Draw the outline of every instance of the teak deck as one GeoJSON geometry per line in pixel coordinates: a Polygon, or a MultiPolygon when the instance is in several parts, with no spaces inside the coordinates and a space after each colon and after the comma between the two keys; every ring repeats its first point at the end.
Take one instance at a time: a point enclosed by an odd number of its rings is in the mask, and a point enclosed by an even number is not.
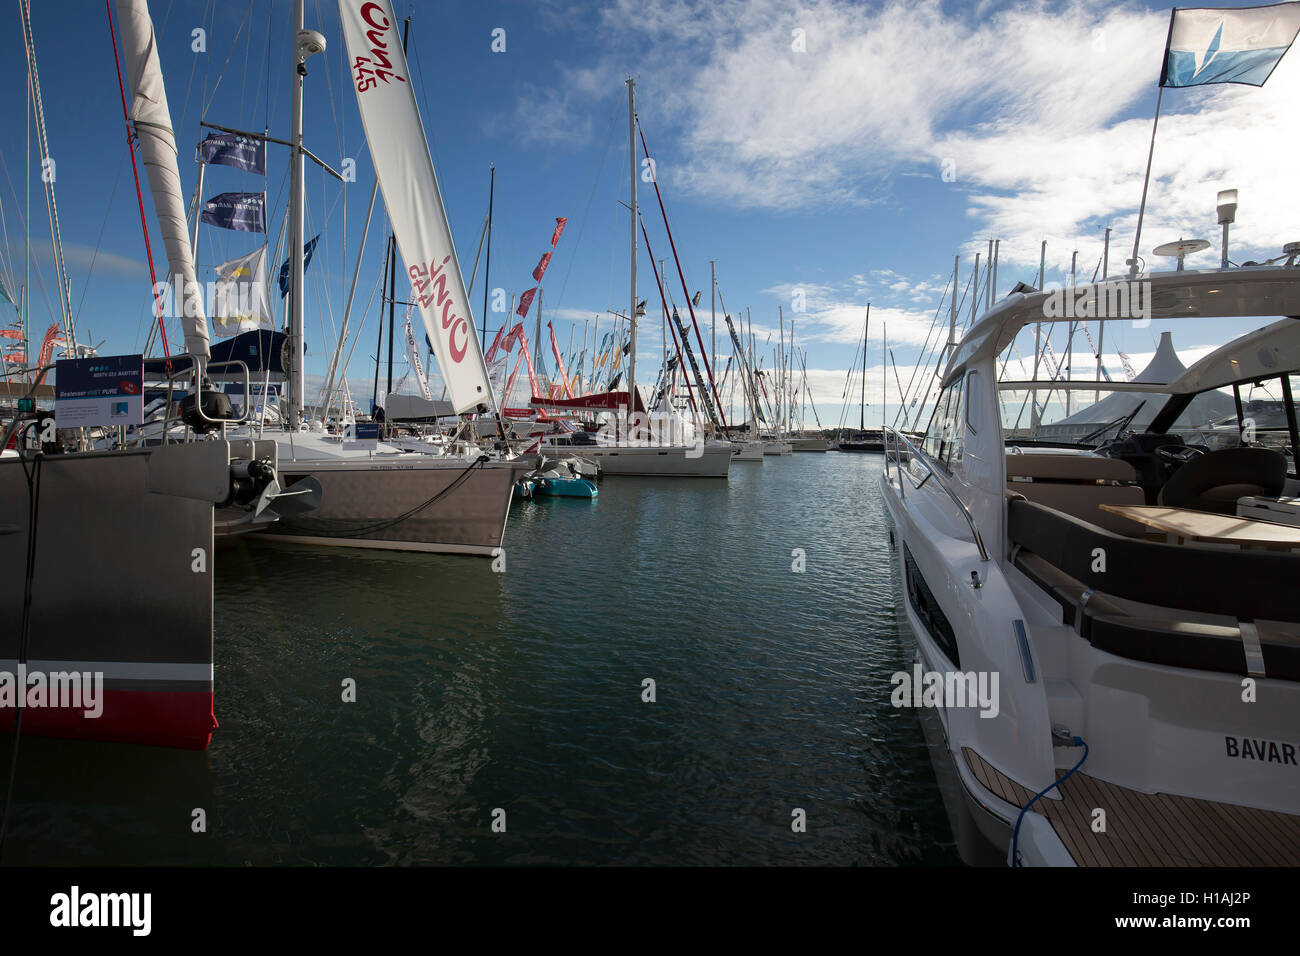
{"type": "MultiPolygon", "coordinates": [[[[1148,794],[1121,787],[1077,772],[1069,780],[1038,801],[1030,812],[1039,812],[1048,819],[1078,866],[1300,866],[1300,816],[1166,794],[1148,794]],[[1106,832],[1092,832],[1093,809],[1105,809],[1106,832]],[[1050,799],[1058,791],[1063,799],[1050,799]]],[[[1035,795],[996,770],[971,749],[963,748],[964,759],[978,780],[993,793],[1021,808],[1035,795]]]]}

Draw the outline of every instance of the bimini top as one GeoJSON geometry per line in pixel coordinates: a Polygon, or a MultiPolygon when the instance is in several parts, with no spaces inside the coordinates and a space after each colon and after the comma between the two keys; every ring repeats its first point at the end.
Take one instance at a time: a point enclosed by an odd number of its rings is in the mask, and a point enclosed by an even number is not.
{"type": "MultiPolygon", "coordinates": [[[[1110,279],[1062,290],[1012,292],[979,318],[963,338],[949,362],[941,384],[946,387],[972,363],[1001,354],[1025,326],[1040,323],[1077,321],[1081,319],[1167,319],[1213,317],[1282,316],[1289,318],[1231,343],[1199,362],[1178,379],[1179,388],[1164,386],[1161,391],[1188,391],[1215,386],[1207,361],[1246,339],[1268,333],[1286,337],[1287,324],[1300,317],[1300,268],[1283,266],[1261,266],[1224,269],[1174,271],[1110,279]],[[1072,307],[1066,312],[1061,309],[1064,296],[1090,304],[1087,315],[1072,307]],[[1192,373],[1202,374],[1208,385],[1193,385],[1192,373]]],[[[1252,375],[1275,375],[1282,368],[1269,365],[1262,354],[1247,354],[1240,349],[1232,353],[1240,373],[1225,381],[1241,380],[1252,375]]],[[[1255,353],[1263,344],[1255,342],[1255,353]]],[[[1292,347],[1299,341],[1290,337],[1292,347]]]]}

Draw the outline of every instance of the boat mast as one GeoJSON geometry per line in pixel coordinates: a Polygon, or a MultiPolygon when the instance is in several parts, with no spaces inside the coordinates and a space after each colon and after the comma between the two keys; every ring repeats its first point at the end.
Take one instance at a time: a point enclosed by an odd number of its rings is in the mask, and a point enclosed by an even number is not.
{"type": "Polygon", "coordinates": [[[865,388],[867,365],[867,354],[869,323],[870,303],[868,303],[864,328],[863,362],[862,373],[860,415],[860,431],[865,434],[865,388]]]}
{"type": "Polygon", "coordinates": [[[289,253],[291,265],[291,276],[289,292],[288,379],[289,394],[288,423],[293,431],[299,427],[305,394],[304,360],[303,259],[303,240],[305,204],[304,164],[302,147],[303,131],[303,94],[306,71],[305,58],[299,44],[300,36],[304,30],[304,0],[294,0],[294,33],[293,50],[294,72],[292,87],[290,217],[289,253]]]}
{"type": "Polygon", "coordinates": [[[626,81],[628,89],[630,196],[631,206],[630,304],[629,311],[630,335],[628,381],[629,403],[628,410],[630,430],[635,408],[636,384],[637,291],[637,233],[639,212],[637,202],[637,171],[635,141],[635,80],[631,76],[626,81]]]}
{"type": "MultiPolygon", "coordinates": [[[[487,255],[485,269],[484,302],[482,317],[482,348],[486,353],[487,347],[486,341],[488,302],[490,283],[491,243],[492,235],[495,175],[495,167],[493,163],[490,167],[490,183],[489,206],[487,225],[487,255]]],[[[409,16],[406,22],[409,26],[409,16]]]]}
{"type": "Polygon", "coordinates": [[[785,424],[787,419],[785,379],[783,307],[778,306],[779,322],[779,343],[776,358],[778,374],[774,378],[774,385],[780,397],[778,420],[776,424],[777,429],[776,440],[780,441],[784,438],[785,424]]]}

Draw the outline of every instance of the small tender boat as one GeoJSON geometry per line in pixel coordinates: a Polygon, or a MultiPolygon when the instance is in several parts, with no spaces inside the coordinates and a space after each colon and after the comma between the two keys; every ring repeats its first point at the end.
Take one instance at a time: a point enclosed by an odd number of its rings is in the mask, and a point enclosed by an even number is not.
{"type": "Polygon", "coordinates": [[[538,469],[527,477],[534,482],[533,496],[593,498],[599,494],[596,483],[577,474],[578,465],[567,459],[553,462],[543,459],[538,469]]]}

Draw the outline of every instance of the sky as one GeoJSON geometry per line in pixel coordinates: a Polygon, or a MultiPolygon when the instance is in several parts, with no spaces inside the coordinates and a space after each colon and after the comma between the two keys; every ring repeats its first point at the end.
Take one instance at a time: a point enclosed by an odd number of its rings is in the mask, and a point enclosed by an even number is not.
{"type": "MultiPolygon", "coordinates": [[[[690,293],[703,290],[698,317],[709,342],[711,259],[729,312],[749,313],[765,367],[779,336],[778,308],[806,358],[809,385],[823,426],[859,416],[845,373],[859,361],[865,309],[871,303],[866,419],[892,419],[898,393],[881,344],[884,331],[903,382],[919,358],[959,255],[958,297],[966,320],[973,257],[999,238],[998,296],[1021,280],[1035,286],[1044,239],[1046,284],[1068,283],[1075,252],[1080,282],[1092,278],[1111,227],[1110,272],[1117,275],[1131,252],[1170,8],[1116,2],[909,2],[609,0],[603,3],[394,1],[399,18],[409,15],[412,78],[462,266],[469,278],[488,208],[489,168],[495,166],[490,286],[512,297],[526,289],[558,216],[570,219],[542,286],[542,307],[564,351],[629,304],[627,76],[637,82],[637,105],[690,293]]],[[[99,0],[36,0],[32,20],[59,220],[79,338],[113,355],[142,350],[150,317],[150,281],[105,7],[99,0]]],[[[1227,85],[1165,91],[1140,252],[1155,269],[1173,265],[1150,254],[1153,245],[1185,236],[1212,240],[1187,266],[1212,267],[1219,259],[1216,193],[1235,187],[1241,196],[1230,252],[1233,262],[1277,256],[1285,242],[1300,239],[1300,190],[1291,161],[1300,151],[1300,55],[1292,50],[1263,88],[1227,85]]],[[[288,138],[293,0],[151,0],[186,192],[195,189],[200,120],[288,138]]],[[[373,178],[333,0],[306,0],[306,25],[327,37],[327,51],[307,63],[304,142],[335,169],[354,159],[357,181],[341,185],[307,163],[307,234],[323,236],[307,274],[308,383],[321,377],[337,340],[373,178]]],[[[13,292],[30,277],[32,326],[42,331],[58,311],[38,153],[22,93],[0,101],[0,280],[13,292]]],[[[267,190],[269,236],[200,228],[199,279],[211,279],[213,266],[269,242],[283,260],[288,149],[271,145],[266,179],[226,167],[209,167],[202,194],[267,190]]],[[[362,257],[351,328],[359,336],[347,373],[354,396],[367,406],[373,382],[380,274],[387,229],[381,202],[362,257]]],[[[1167,327],[1186,363],[1224,341],[1211,321],[1106,325],[1103,362],[1119,378],[1122,350],[1139,371],[1167,327]]],[[[641,246],[637,287],[650,304],[638,346],[638,380],[652,379],[662,356],[661,320],[651,261],[641,246]]],[[[666,257],[677,304],[685,304],[651,185],[641,182],[639,197],[656,259],[666,257]]],[[[11,28],[0,32],[10,90],[25,88],[23,40],[13,9],[11,28]]],[[[152,204],[140,170],[155,266],[167,270],[152,204]]],[[[1094,365],[1087,340],[1073,343],[1076,367],[1094,365]]],[[[484,264],[470,298],[482,323],[484,264]]],[[[731,352],[719,309],[719,355],[731,352]]],[[[506,315],[488,311],[489,340],[506,315]]]]}

